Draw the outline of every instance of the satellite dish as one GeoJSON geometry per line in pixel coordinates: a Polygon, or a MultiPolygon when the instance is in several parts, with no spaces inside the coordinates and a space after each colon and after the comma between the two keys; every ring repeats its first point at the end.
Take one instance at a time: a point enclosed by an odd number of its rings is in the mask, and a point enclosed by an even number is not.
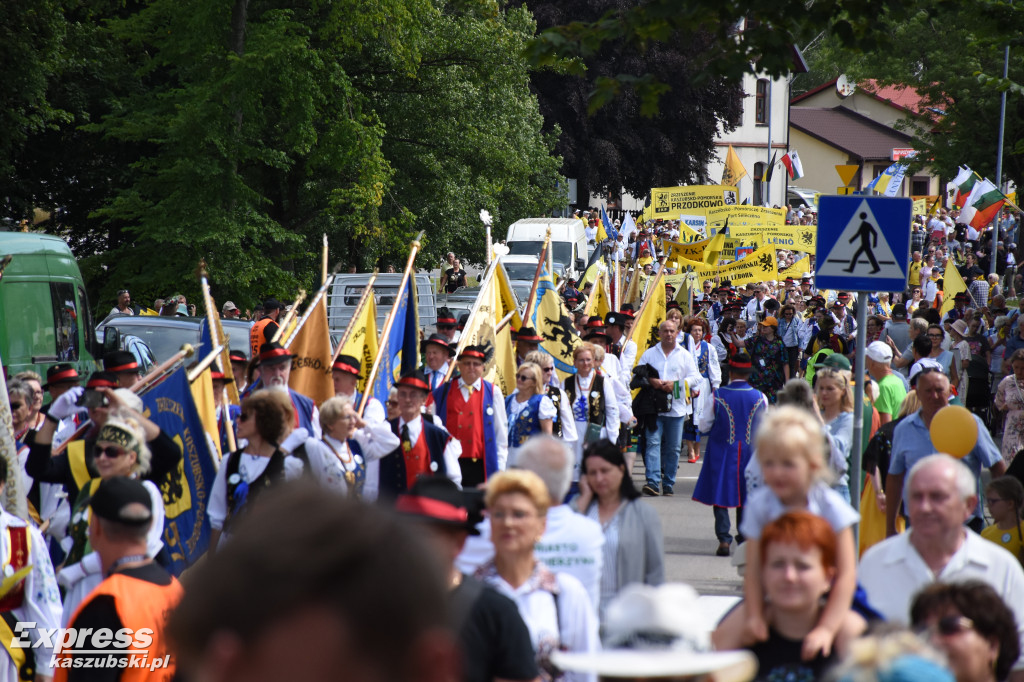
{"type": "Polygon", "coordinates": [[[849,79],[844,73],[836,79],[836,88],[840,98],[844,99],[853,94],[856,89],[856,84],[849,79]]]}

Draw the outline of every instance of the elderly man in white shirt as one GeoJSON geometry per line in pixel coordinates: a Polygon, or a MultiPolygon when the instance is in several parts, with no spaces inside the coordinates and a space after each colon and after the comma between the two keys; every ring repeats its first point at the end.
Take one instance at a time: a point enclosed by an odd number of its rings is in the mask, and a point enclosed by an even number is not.
{"type": "Polygon", "coordinates": [[[646,431],[646,447],[644,455],[646,482],[642,490],[646,496],[673,495],[682,437],[683,423],[686,416],[693,411],[687,399],[686,385],[691,387],[691,398],[697,398],[702,379],[692,354],[677,343],[678,328],[673,320],[665,320],[659,327],[660,343],[650,348],[642,355],[638,364],[646,364],[658,372],[658,378],[649,380],[653,389],[669,393],[670,409],[657,417],[657,428],[653,431],[646,431]]]}
{"type": "MultiPolygon", "coordinates": [[[[920,459],[908,476],[906,501],[912,527],[905,533],[888,538],[865,552],[858,570],[859,581],[865,590],[870,604],[890,622],[908,624],[910,619],[910,607],[917,592],[932,583],[980,580],[990,585],[1014,613],[1020,639],[1024,644],[1024,571],[1015,556],[996,544],[985,540],[964,526],[975,508],[977,500],[974,474],[962,462],[947,455],[937,454],[920,459]]],[[[1024,661],[1018,659],[1010,680],[1024,680],[1024,661]]]]}

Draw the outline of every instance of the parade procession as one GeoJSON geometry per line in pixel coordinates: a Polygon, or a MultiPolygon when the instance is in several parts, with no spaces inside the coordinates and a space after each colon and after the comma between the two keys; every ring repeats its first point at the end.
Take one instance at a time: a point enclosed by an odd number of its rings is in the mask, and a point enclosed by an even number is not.
{"type": "Polygon", "coordinates": [[[0,656],[0,682],[638,682],[1024,682],[1024,271],[1019,186],[1023,183],[1024,5],[1008,0],[849,0],[722,3],[718,0],[315,0],[96,0],[88,3],[11,0],[0,5],[7,57],[0,71],[0,656]]]}

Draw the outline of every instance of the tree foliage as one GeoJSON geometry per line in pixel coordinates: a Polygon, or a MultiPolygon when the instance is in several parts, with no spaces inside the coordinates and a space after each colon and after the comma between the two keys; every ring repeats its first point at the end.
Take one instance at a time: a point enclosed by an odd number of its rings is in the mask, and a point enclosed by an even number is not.
{"type": "MultiPolygon", "coordinates": [[[[559,67],[536,72],[532,78],[546,121],[562,129],[556,149],[564,160],[563,173],[579,180],[578,195],[585,198],[590,192],[618,194],[621,187],[636,196],[644,196],[651,187],[703,181],[707,165],[715,159],[714,141],[720,129],[733,130],[742,112],[742,87],[721,77],[708,79],[701,76],[718,51],[707,31],[677,30],[644,49],[628,41],[608,42],[579,60],[583,69],[559,67]],[[650,87],[656,87],[663,106],[645,110],[650,87]]],[[[550,35],[550,28],[576,20],[596,19],[608,11],[626,12],[634,4],[623,0],[560,0],[556,2],[534,0],[527,3],[537,18],[543,36],[550,35]]]]}
{"type": "Polygon", "coordinates": [[[250,303],[270,293],[288,298],[299,284],[311,287],[319,271],[320,234],[329,234],[332,259],[368,269],[389,263],[402,266],[412,234],[425,228],[424,263],[450,248],[482,261],[484,252],[479,210],[486,207],[503,222],[545,213],[558,204],[558,164],[528,85],[527,65],[520,53],[535,31],[528,12],[503,10],[492,0],[301,0],[152,0],[142,3],[95,0],[66,8],[62,17],[69,39],[48,79],[48,103],[61,107],[69,122],[28,137],[23,145],[6,156],[18,170],[4,189],[9,212],[25,214],[33,206],[62,208],[62,231],[86,260],[95,293],[107,299],[113,289],[130,284],[139,301],[178,290],[195,297],[194,265],[204,257],[218,298],[250,303]]]}
{"type": "MultiPolygon", "coordinates": [[[[991,0],[952,6],[927,0],[916,0],[903,20],[886,19],[879,28],[892,37],[892,49],[867,55],[844,48],[838,43],[825,41],[820,51],[808,51],[809,60],[823,82],[843,72],[858,80],[872,78],[884,84],[912,85],[925,99],[923,105],[933,115],[920,132],[921,119],[907,117],[900,125],[910,133],[923,132],[914,140],[921,160],[912,166],[912,171],[926,163],[945,177],[952,178],[961,164],[995,180],[995,173],[1001,88],[1024,82],[1024,53],[1020,28],[1024,23],[1024,8],[999,0],[991,0]],[[1005,45],[1011,45],[1008,81],[1001,81],[1005,45]]],[[[1024,148],[1016,148],[1016,132],[1024,122],[1024,95],[1011,89],[1007,98],[1006,131],[1003,168],[1004,178],[1019,186],[1024,180],[1024,148]]]]}

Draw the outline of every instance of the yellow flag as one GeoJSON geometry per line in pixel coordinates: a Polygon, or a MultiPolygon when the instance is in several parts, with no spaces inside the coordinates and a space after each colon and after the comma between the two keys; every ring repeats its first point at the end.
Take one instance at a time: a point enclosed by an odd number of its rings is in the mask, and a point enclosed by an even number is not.
{"type": "Polygon", "coordinates": [[[638,314],[630,338],[637,344],[637,355],[636,359],[638,362],[643,352],[659,342],[658,328],[665,319],[667,310],[667,300],[663,277],[659,275],[654,277],[648,290],[648,295],[638,314]]]}
{"type": "Polygon", "coordinates": [[[507,273],[502,265],[496,263],[493,274],[485,281],[484,286],[478,295],[478,303],[463,332],[469,345],[478,345],[493,351],[485,363],[484,378],[501,388],[503,395],[509,395],[515,388],[515,375],[516,371],[515,352],[511,337],[511,329],[522,327],[522,322],[515,304],[515,299],[507,273]],[[511,320],[500,332],[496,331],[498,325],[509,313],[513,313],[511,320]]]}
{"type": "Polygon", "coordinates": [[[945,270],[943,280],[943,302],[940,311],[940,315],[944,315],[954,307],[954,298],[957,293],[966,292],[968,287],[964,280],[950,260],[950,263],[945,270]]]}
{"type": "Polygon", "coordinates": [[[713,265],[717,263],[719,256],[725,245],[726,237],[723,230],[712,237],[707,245],[704,249],[703,256],[703,262],[709,265],[713,265]]]}
{"type": "Polygon", "coordinates": [[[610,297],[607,283],[609,274],[606,272],[602,272],[593,288],[585,309],[586,316],[597,316],[604,320],[607,314],[611,312],[610,297]]]}
{"type": "Polygon", "coordinates": [[[627,303],[634,304],[640,296],[640,284],[642,277],[642,270],[639,266],[635,268],[630,276],[627,288],[622,300],[623,303],[627,303]]]}
{"type": "Polygon", "coordinates": [[[913,215],[922,215],[926,213],[927,209],[927,201],[925,198],[913,199],[912,211],[913,215]]]}
{"type": "Polygon", "coordinates": [[[374,296],[372,294],[367,297],[367,301],[359,315],[351,319],[349,323],[351,331],[340,354],[348,355],[360,360],[363,374],[358,383],[358,391],[365,394],[367,377],[377,355],[379,346],[376,322],[377,312],[374,296]]]}
{"type": "Polygon", "coordinates": [[[313,400],[318,405],[335,395],[331,375],[331,366],[332,350],[328,327],[326,305],[326,296],[323,296],[298,332],[289,349],[293,353],[292,368],[289,379],[289,387],[313,400]]]}
{"type": "Polygon", "coordinates": [[[779,276],[784,279],[787,277],[798,278],[802,277],[803,274],[811,271],[810,256],[806,256],[799,260],[791,266],[783,271],[779,272],[779,276]]]}
{"type": "Polygon", "coordinates": [[[727,156],[723,170],[721,185],[726,186],[735,186],[739,180],[747,175],[747,173],[738,156],[731,145],[729,145],[727,156]]]}
{"type": "Polygon", "coordinates": [[[213,442],[216,449],[218,458],[222,456],[220,437],[216,415],[216,408],[214,400],[211,373],[211,368],[206,368],[195,381],[191,382],[190,388],[198,415],[205,431],[209,436],[209,440],[213,442]]]}
{"type": "Polygon", "coordinates": [[[596,243],[600,244],[609,238],[605,227],[602,220],[598,219],[596,237],[596,243]]]}
{"type": "Polygon", "coordinates": [[[583,342],[573,326],[573,319],[554,286],[550,273],[544,273],[538,282],[537,295],[537,303],[532,313],[531,324],[544,339],[539,348],[552,356],[560,379],[564,379],[575,373],[572,354],[574,349],[583,342]]]}

